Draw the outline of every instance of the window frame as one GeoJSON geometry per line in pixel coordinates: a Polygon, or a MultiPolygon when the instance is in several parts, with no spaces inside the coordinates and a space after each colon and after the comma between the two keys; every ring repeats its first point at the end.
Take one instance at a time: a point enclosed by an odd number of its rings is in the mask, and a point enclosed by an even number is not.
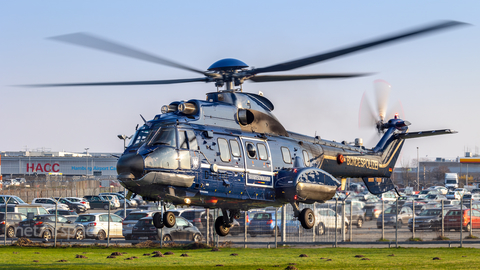
{"type": "Polygon", "coordinates": [[[218,150],[220,154],[220,160],[223,162],[231,162],[231,153],[229,144],[227,139],[220,137],[217,138],[218,150]],[[224,142],[225,143],[224,146],[226,146],[226,149],[224,149],[228,155],[228,159],[226,160],[223,159],[222,154],[222,149],[220,141],[224,142]]]}
{"type": "Polygon", "coordinates": [[[261,143],[257,143],[257,147],[258,157],[259,160],[263,160],[265,161],[269,160],[269,156],[267,148],[265,144],[261,143]],[[261,145],[263,147],[264,151],[265,155],[266,153],[266,157],[264,160],[261,156],[261,153],[259,145],[261,145]]]}
{"type": "Polygon", "coordinates": [[[282,158],[285,164],[292,164],[292,159],[290,151],[288,147],[282,146],[281,149],[282,154],[282,158]],[[285,158],[285,153],[288,153],[289,158],[288,163],[285,158]],[[286,151],[288,152],[284,152],[284,148],[286,151]]]}
{"type": "Polygon", "coordinates": [[[230,139],[229,142],[232,156],[235,157],[239,158],[242,157],[241,152],[242,154],[240,144],[236,139],[230,139]],[[238,150],[238,156],[236,155],[234,155],[233,151],[232,142],[234,142],[235,143],[238,150]]]}

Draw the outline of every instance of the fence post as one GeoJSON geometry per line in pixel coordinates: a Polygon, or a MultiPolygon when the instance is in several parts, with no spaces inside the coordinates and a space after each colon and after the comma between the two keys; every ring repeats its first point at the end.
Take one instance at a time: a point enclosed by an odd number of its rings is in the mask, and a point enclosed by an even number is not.
{"type": "Polygon", "coordinates": [[[460,247],[463,247],[463,195],[461,198],[461,205],[460,210],[461,208],[460,214],[461,218],[460,219],[460,247]]]}
{"type": "Polygon", "coordinates": [[[470,238],[473,234],[473,226],[472,217],[473,207],[472,196],[470,199],[470,222],[469,220],[470,226],[470,238]]]}
{"type": "Polygon", "coordinates": [[[342,232],[342,242],[345,242],[346,241],[345,232],[346,234],[345,229],[346,229],[345,222],[346,224],[345,219],[345,200],[343,200],[342,203],[342,222],[341,226],[342,232]]]}
{"type": "Polygon", "coordinates": [[[353,204],[351,200],[350,205],[350,235],[349,239],[350,237],[350,242],[354,241],[353,240],[353,204]]]}
{"type": "Polygon", "coordinates": [[[396,199],[396,218],[395,235],[395,243],[397,249],[398,246],[398,196],[396,199]]]}
{"type": "Polygon", "coordinates": [[[338,215],[337,211],[338,207],[338,197],[336,198],[335,207],[335,249],[337,246],[337,242],[338,226],[338,215]]]}
{"type": "Polygon", "coordinates": [[[382,198],[382,240],[386,239],[385,238],[384,222],[384,201],[382,198]]]}
{"type": "Polygon", "coordinates": [[[412,203],[413,207],[411,208],[413,208],[413,212],[412,227],[412,237],[414,240],[415,236],[415,199],[413,199],[412,203]]]}
{"type": "Polygon", "coordinates": [[[444,200],[442,200],[441,203],[441,235],[443,241],[444,238],[444,228],[445,230],[444,225],[444,200]]]}

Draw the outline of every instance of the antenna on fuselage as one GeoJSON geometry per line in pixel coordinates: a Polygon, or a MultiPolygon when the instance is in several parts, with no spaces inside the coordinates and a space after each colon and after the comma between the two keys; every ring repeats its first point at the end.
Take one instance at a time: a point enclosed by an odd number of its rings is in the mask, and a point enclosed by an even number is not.
{"type": "Polygon", "coordinates": [[[144,117],[140,114],[141,117],[145,124],[147,123],[147,122],[144,117]]]}

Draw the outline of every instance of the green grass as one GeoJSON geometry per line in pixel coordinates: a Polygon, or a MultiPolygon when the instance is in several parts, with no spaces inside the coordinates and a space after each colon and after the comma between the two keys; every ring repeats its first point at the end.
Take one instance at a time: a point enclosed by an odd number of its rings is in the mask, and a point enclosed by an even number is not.
{"type": "Polygon", "coordinates": [[[188,250],[181,248],[161,248],[93,247],[25,247],[1,246],[0,251],[0,269],[25,269],[29,268],[40,269],[141,269],[159,268],[171,270],[176,269],[186,269],[190,270],[203,269],[284,269],[291,263],[295,263],[295,267],[301,270],[310,269],[452,269],[480,269],[480,260],[478,260],[478,249],[464,248],[310,248],[303,249],[295,248],[262,249],[220,248],[220,251],[214,252],[209,249],[188,250]],[[175,255],[167,255],[160,257],[143,256],[144,253],[151,253],[157,250],[163,252],[172,251],[175,255]],[[113,252],[128,252],[122,256],[112,259],[105,258],[113,252]],[[79,259],[75,258],[77,254],[86,256],[88,259],[79,259]],[[362,255],[370,260],[357,259],[355,255],[362,255]],[[139,259],[129,260],[124,260],[134,255],[139,259]],[[187,253],[190,257],[181,257],[181,253],[187,253]],[[304,253],[309,257],[298,257],[304,253]],[[236,252],[239,256],[230,256],[236,252]],[[441,260],[432,260],[438,256],[441,260]],[[57,262],[60,260],[67,260],[67,262],[57,262]],[[220,263],[224,267],[217,267],[220,263]]]}

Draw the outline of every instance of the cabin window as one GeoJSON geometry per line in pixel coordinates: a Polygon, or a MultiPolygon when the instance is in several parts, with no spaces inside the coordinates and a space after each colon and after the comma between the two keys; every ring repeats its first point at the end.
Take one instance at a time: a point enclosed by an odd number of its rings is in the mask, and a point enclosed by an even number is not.
{"type": "Polygon", "coordinates": [[[310,161],[309,156],[307,151],[303,150],[303,156],[305,167],[310,167],[310,161]]]}
{"type": "Polygon", "coordinates": [[[268,155],[267,150],[265,145],[261,143],[257,144],[257,145],[259,157],[260,160],[268,160],[268,155]]]}
{"type": "Polygon", "coordinates": [[[256,149],[253,143],[247,142],[246,145],[247,155],[248,153],[249,158],[254,159],[256,158],[256,149]]]}
{"type": "Polygon", "coordinates": [[[222,138],[218,138],[218,140],[217,140],[220,153],[220,157],[223,162],[229,162],[231,161],[230,157],[230,153],[228,144],[227,140],[222,138]]]}
{"type": "Polygon", "coordinates": [[[291,164],[292,162],[290,152],[288,148],[286,147],[281,147],[282,157],[283,155],[283,161],[288,164],[291,164]]]}
{"type": "Polygon", "coordinates": [[[239,144],[237,140],[230,140],[230,144],[232,155],[235,157],[241,157],[241,154],[239,144]]]}
{"type": "Polygon", "coordinates": [[[182,149],[188,149],[188,144],[187,139],[186,132],[182,130],[181,129],[178,133],[179,148],[182,149]]]}
{"type": "Polygon", "coordinates": [[[152,144],[155,145],[164,145],[169,146],[176,147],[175,129],[171,128],[162,128],[161,130],[155,139],[152,144]]]}
{"type": "Polygon", "coordinates": [[[196,137],[193,131],[191,130],[187,130],[186,132],[189,144],[190,151],[191,150],[199,150],[199,149],[196,137]]]}

